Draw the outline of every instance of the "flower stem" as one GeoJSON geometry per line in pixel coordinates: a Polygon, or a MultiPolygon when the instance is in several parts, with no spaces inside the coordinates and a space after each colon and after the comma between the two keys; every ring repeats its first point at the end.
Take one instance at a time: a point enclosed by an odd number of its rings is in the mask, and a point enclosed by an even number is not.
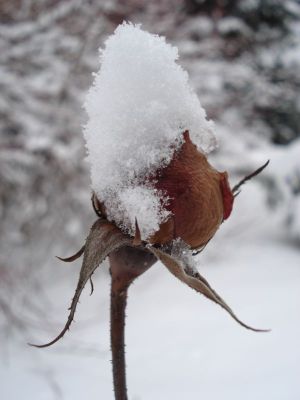
{"type": "Polygon", "coordinates": [[[126,374],[125,357],[125,353],[124,349],[125,345],[124,339],[125,321],[125,312],[127,300],[127,288],[122,289],[118,288],[119,284],[116,284],[116,280],[112,280],[111,291],[111,341],[113,376],[113,380],[115,396],[115,400],[127,400],[126,374]]]}
{"type": "Polygon", "coordinates": [[[128,288],[133,281],[151,267],[156,261],[156,257],[149,252],[137,247],[124,247],[110,254],[109,258],[110,262],[110,269],[112,281],[111,284],[111,345],[113,373],[113,381],[115,396],[115,400],[127,400],[126,372],[125,353],[125,339],[124,335],[125,327],[125,314],[128,288]]]}

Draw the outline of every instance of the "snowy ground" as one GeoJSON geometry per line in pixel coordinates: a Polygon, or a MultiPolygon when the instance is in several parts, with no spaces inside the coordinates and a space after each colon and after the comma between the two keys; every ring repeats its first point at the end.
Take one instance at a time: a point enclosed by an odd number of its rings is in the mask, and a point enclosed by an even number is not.
{"type": "MultiPolygon", "coordinates": [[[[127,356],[129,396],[131,400],[199,399],[214,400],[298,400],[300,396],[300,323],[299,319],[300,299],[300,250],[286,242],[266,213],[260,207],[261,199],[254,185],[249,184],[243,191],[231,220],[223,226],[214,241],[199,258],[199,269],[217,291],[221,294],[242,320],[256,327],[273,329],[270,333],[254,333],[241,328],[221,309],[179,282],[159,263],[138,280],[130,290],[127,326],[127,356]]],[[[10,400],[28,399],[35,400],[70,399],[113,399],[110,358],[108,309],[109,281],[106,264],[97,272],[95,279],[95,293],[90,298],[86,289],[77,313],[76,322],[64,339],[53,347],[42,349],[27,347],[26,342],[33,339],[37,342],[47,341],[57,333],[63,322],[76,280],[79,266],[67,266],[70,278],[68,287],[63,283],[57,284],[47,293],[54,309],[45,312],[51,321],[56,321],[46,330],[39,329],[39,323],[17,344],[8,349],[0,365],[1,399],[10,400]]],[[[60,264],[54,260],[53,269],[60,269],[60,264]]]]}

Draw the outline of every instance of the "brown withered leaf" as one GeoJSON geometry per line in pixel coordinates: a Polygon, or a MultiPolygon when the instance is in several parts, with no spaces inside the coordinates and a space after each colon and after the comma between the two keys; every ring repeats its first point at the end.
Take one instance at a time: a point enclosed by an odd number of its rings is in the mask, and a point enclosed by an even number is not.
{"type": "Polygon", "coordinates": [[[124,234],[113,224],[106,220],[98,219],[93,225],[86,240],[84,252],[84,257],[76,290],[69,309],[70,311],[67,321],[64,327],[57,337],[48,343],[41,345],[30,344],[33,346],[41,348],[50,346],[62,338],[72,323],[78,302],[83,289],[90,278],[96,269],[110,253],[126,245],[132,245],[132,239],[124,234]]]}
{"type": "Polygon", "coordinates": [[[219,305],[229,313],[234,320],[247,329],[257,332],[266,332],[270,330],[262,329],[257,329],[250,326],[244,323],[236,316],[232,310],[218,294],[214,291],[206,280],[198,272],[194,273],[193,269],[188,265],[181,265],[181,262],[177,260],[169,254],[168,254],[157,248],[148,245],[148,248],[166,267],[169,271],[181,281],[186,284],[193,289],[202,294],[211,300],[219,305]]]}

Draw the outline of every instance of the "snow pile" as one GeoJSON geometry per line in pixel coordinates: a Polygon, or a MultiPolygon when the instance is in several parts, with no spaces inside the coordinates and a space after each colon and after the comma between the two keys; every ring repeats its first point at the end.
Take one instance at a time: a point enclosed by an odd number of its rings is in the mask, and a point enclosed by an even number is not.
{"type": "Polygon", "coordinates": [[[113,35],[109,37],[101,54],[101,67],[87,96],[85,107],[89,118],[84,130],[91,170],[92,187],[101,202],[105,204],[109,219],[113,220],[130,234],[134,233],[135,217],[137,217],[143,239],[147,239],[169,215],[163,206],[167,200],[163,198],[163,193],[156,192],[148,178],[158,169],[167,165],[172,158],[174,151],[180,147],[183,140],[182,133],[188,128],[192,141],[196,144],[200,151],[209,152],[216,146],[212,122],[206,120],[206,114],[193,90],[189,86],[187,73],[176,62],[178,55],[178,49],[166,43],[164,38],[144,31],[139,27],[125,22],[118,27],[113,35]]]}
{"type": "Polygon", "coordinates": [[[108,219],[113,220],[124,230],[132,234],[135,234],[135,218],[138,222],[142,239],[147,239],[150,235],[158,230],[161,222],[167,219],[170,213],[164,209],[164,205],[167,201],[160,192],[150,186],[142,185],[133,186],[130,185],[108,199],[107,215],[108,219]]]}

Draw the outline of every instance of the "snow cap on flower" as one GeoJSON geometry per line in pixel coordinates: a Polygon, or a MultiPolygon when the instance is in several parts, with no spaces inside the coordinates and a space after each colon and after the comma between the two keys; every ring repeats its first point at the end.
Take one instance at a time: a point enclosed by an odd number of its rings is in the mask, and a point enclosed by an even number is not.
{"type": "Polygon", "coordinates": [[[167,219],[170,213],[163,208],[168,199],[153,187],[149,178],[159,169],[168,165],[172,159],[174,152],[179,149],[183,142],[182,133],[188,129],[192,142],[196,144],[199,151],[206,153],[212,150],[216,144],[212,122],[207,120],[205,112],[201,106],[198,97],[189,85],[187,73],[177,64],[178,56],[178,49],[166,43],[165,38],[143,31],[139,25],[123,23],[106,42],[104,50],[101,50],[101,67],[87,96],[85,106],[88,116],[88,120],[84,132],[91,170],[92,188],[107,210],[107,217],[128,233],[133,234],[135,230],[135,218],[137,218],[142,237],[146,239],[156,231],[159,225],[167,219]]]}

